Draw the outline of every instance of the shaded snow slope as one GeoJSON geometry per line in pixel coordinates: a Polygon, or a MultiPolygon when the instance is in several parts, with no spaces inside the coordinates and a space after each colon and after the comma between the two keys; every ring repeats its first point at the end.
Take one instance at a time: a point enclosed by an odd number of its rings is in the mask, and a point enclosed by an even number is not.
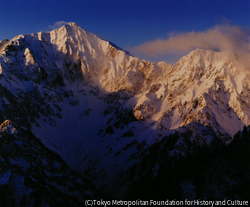
{"type": "Polygon", "coordinates": [[[100,199],[100,196],[92,185],[78,172],[74,171],[55,153],[44,146],[41,141],[29,132],[16,126],[17,129],[14,134],[4,133],[1,129],[0,144],[0,189],[1,195],[0,200],[1,206],[17,206],[15,207],[24,206],[84,206],[84,201],[87,199],[100,199]]]}

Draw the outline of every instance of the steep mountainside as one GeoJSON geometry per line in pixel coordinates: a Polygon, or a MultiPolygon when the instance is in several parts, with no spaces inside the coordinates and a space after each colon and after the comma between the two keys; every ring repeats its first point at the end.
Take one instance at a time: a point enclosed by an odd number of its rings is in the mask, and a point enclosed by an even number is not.
{"type": "MultiPolygon", "coordinates": [[[[0,42],[0,121],[10,119],[19,125],[25,127],[41,140],[44,145],[60,155],[72,168],[80,171],[86,176],[100,189],[110,196],[120,198],[127,195],[129,186],[146,175],[149,169],[142,173],[140,165],[144,163],[150,151],[151,147],[158,143],[168,143],[167,139],[177,133],[177,137],[164,153],[171,157],[185,157],[204,147],[210,152],[219,147],[232,142],[234,134],[250,123],[250,86],[249,73],[238,62],[236,56],[219,52],[197,49],[181,59],[173,66],[163,62],[151,63],[137,58],[113,44],[87,32],[73,22],[59,29],[49,32],[18,36],[9,41],[5,40],[0,42]]],[[[146,166],[153,166],[155,175],[160,168],[151,163],[146,166]]]]}
{"type": "Polygon", "coordinates": [[[99,199],[101,198],[99,194],[89,182],[78,172],[73,171],[57,154],[51,151],[44,146],[41,141],[25,129],[18,126],[10,121],[6,120],[0,127],[0,170],[0,189],[1,195],[0,200],[1,206],[67,206],[83,206],[86,199],[99,199]]]}

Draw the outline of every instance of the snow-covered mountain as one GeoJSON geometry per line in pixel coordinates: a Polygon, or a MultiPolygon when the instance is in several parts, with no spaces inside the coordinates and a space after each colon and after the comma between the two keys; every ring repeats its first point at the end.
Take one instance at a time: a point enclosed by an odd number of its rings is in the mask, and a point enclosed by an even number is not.
{"type": "MultiPolygon", "coordinates": [[[[25,127],[41,140],[46,147],[59,154],[71,168],[78,170],[108,195],[120,198],[128,195],[128,191],[135,181],[146,175],[150,167],[156,177],[159,170],[159,163],[147,163],[146,172],[142,172],[142,166],[150,151],[157,143],[167,147],[165,153],[171,157],[185,157],[196,152],[196,148],[205,148],[211,151],[231,142],[234,134],[250,123],[250,86],[249,73],[238,63],[236,55],[199,49],[193,51],[181,59],[173,66],[163,62],[153,63],[133,57],[130,53],[84,30],[74,23],[70,23],[58,29],[48,32],[40,32],[36,34],[20,35],[10,40],[4,40],[0,42],[0,92],[1,96],[0,105],[0,122],[9,119],[21,126],[25,127]],[[173,136],[177,137],[169,145],[168,140],[173,136]]],[[[165,162],[162,158],[158,161],[152,159],[156,162],[165,162]]]]}

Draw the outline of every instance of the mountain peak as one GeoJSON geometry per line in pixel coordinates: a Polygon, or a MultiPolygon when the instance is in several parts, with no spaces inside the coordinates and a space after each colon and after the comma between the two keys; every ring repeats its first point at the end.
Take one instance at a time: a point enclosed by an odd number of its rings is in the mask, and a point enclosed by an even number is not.
{"type": "Polygon", "coordinates": [[[76,27],[80,27],[74,22],[70,22],[65,25],[67,25],[76,27]]]}
{"type": "Polygon", "coordinates": [[[237,65],[237,71],[241,71],[242,66],[240,66],[237,60],[235,55],[227,52],[220,52],[209,50],[197,48],[189,53],[189,54],[181,58],[177,63],[177,65],[186,65],[193,66],[201,68],[208,68],[211,66],[218,68],[224,67],[222,66],[225,65],[230,65],[233,67],[225,67],[229,72],[231,68],[235,68],[237,65]]]}
{"type": "Polygon", "coordinates": [[[59,29],[64,28],[68,31],[69,30],[75,29],[73,30],[80,30],[78,29],[83,30],[85,29],[83,29],[78,25],[74,22],[70,22],[66,24],[61,27],[61,28],[59,29]]]}
{"type": "Polygon", "coordinates": [[[86,31],[83,29],[78,25],[74,22],[70,22],[66,24],[57,29],[51,31],[50,33],[53,32],[61,34],[65,36],[66,33],[66,36],[71,36],[73,35],[74,37],[75,33],[81,33],[86,31]]]}

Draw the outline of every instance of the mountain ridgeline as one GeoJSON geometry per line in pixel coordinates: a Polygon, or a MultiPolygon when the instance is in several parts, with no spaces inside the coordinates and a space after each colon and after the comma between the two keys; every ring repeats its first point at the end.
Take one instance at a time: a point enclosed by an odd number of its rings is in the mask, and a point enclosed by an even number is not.
{"type": "MultiPolygon", "coordinates": [[[[149,199],[236,199],[243,200],[249,199],[250,174],[249,157],[249,138],[250,110],[250,86],[249,73],[238,61],[236,55],[199,49],[193,51],[172,66],[164,62],[153,63],[136,58],[126,51],[84,30],[74,23],[70,23],[50,32],[40,32],[36,34],[20,35],[10,40],[0,41],[0,121],[10,120],[21,128],[11,136],[26,145],[33,143],[38,146],[45,146],[46,150],[59,155],[62,162],[73,170],[76,170],[109,198],[114,199],[149,199]],[[38,138],[41,143],[32,140],[38,138]]],[[[0,171],[5,180],[0,182],[1,186],[6,185],[12,171],[4,148],[2,147],[0,171]]],[[[29,203],[29,192],[24,199],[19,198],[16,204],[21,206],[20,202],[29,203]]],[[[67,191],[57,193],[57,196],[68,194],[72,200],[76,199],[67,191]]],[[[91,195],[76,192],[81,197],[80,202],[91,195]]],[[[79,190],[85,182],[77,183],[79,190]]],[[[44,171],[43,165],[37,170],[44,171]]],[[[101,194],[95,194],[98,199],[101,194]]],[[[34,153],[27,149],[27,153],[34,153]]],[[[56,192],[61,190],[57,187],[56,192]]],[[[67,175],[71,176],[69,170],[67,175]]]]}

